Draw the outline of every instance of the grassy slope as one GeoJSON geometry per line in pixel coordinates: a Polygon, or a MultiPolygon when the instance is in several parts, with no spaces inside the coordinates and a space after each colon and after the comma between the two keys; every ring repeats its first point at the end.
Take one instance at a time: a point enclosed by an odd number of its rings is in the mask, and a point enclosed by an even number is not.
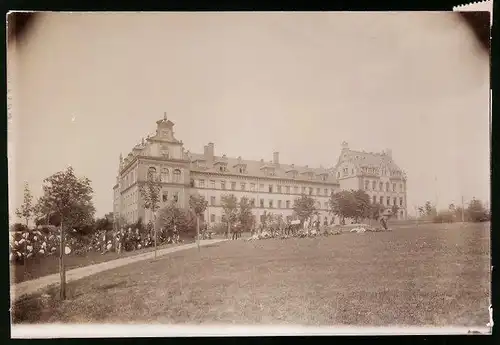
{"type": "Polygon", "coordinates": [[[39,296],[33,296],[19,302],[14,308],[14,322],[84,322],[239,323],[332,325],[337,324],[364,325],[426,325],[485,326],[488,321],[490,266],[489,232],[487,223],[466,226],[456,225],[427,225],[414,229],[404,228],[390,232],[340,235],[325,238],[226,242],[202,249],[179,252],[154,261],[145,261],[109,271],[69,284],[69,300],[62,303],[57,300],[57,290],[49,290],[50,297],[44,303],[39,296]]]}

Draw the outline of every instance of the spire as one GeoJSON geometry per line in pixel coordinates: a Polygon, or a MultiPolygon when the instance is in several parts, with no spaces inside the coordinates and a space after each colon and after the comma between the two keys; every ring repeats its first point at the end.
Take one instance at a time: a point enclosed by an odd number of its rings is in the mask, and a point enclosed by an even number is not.
{"type": "Polygon", "coordinates": [[[120,164],[123,160],[123,157],[121,152],[119,158],[120,164]]]}
{"type": "Polygon", "coordinates": [[[164,112],[164,120],[163,118],[164,122],[167,122],[167,114],[168,113],[164,112]]]}

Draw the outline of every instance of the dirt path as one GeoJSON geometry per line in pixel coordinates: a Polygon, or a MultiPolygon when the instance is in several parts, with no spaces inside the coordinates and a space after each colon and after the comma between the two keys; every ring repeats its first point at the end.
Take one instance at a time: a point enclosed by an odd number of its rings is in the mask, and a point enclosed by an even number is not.
{"type": "MultiPolygon", "coordinates": [[[[136,262],[154,258],[154,251],[136,255],[87,266],[73,269],[66,272],[66,281],[69,282],[87,277],[94,274],[136,262]]],[[[11,301],[18,299],[23,296],[34,293],[51,285],[58,284],[60,280],[59,273],[58,273],[12,285],[10,289],[11,301]]],[[[196,248],[197,244],[195,243],[157,250],[157,256],[159,257],[171,253],[192,248],[196,248]]],[[[216,239],[212,240],[202,240],[199,246],[205,246],[224,241],[226,239],[216,239]]]]}

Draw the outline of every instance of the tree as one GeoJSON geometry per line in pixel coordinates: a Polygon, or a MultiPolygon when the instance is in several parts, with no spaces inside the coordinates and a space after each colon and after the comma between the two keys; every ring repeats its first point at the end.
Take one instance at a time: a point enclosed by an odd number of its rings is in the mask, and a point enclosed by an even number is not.
{"type": "Polygon", "coordinates": [[[295,213],[298,217],[302,224],[306,219],[307,219],[311,217],[315,212],[316,211],[315,204],[315,200],[311,197],[307,195],[303,194],[300,197],[295,199],[294,202],[293,209],[295,213]]]}
{"type": "Polygon", "coordinates": [[[108,219],[110,218],[106,217],[102,217],[104,218],[97,218],[95,222],[95,230],[112,230],[113,228],[113,222],[108,219]]]}
{"type": "Polygon", "coordinates": [[[397,215],[395,216],[397,216],[399,208],[395,203],[391,208],[391,216],[397,215]]]}
{"type": "Polygon", "coordinates": [[[195,227],[196,222],[196,218],[193,213],[187,210],[179,208],[173,201],[162,208],[158,211],[158,215],[155,226],[157,228],[176,228],[179,232],[187,235],[191,235],[195,227]]]}
{"type": "Polygon", "coordinates": [[[140,195],[143,200],[143,205],[145,209],[149,209],[153,216],[154,245],[154,256],[156,259],[157,253],[157,230],[155,225],[156,221],[156,214],[160,206],[160,201],[161,185],[160,181],[158,177],[152,170],[148,171],[147,178],[146,182],[140,183],[139,188],[140,195]]]}
{"type": "Polygon", "coordinates": [[[48,204],[45,198],[43,196],[39,198],[34,206],[35,225],[49,225],[50,223],[50,214],[51,212],[48,204]]]}
{"type": "Polygon", "coordinates": [[[421,207],[418,207],[419,216],[421,217],[425,214],[425,210],[424,207],[420,206],[421,207]]]}
{"type": "Polygon", "coordinates": [[[221,207],[222,205],[224,215],[228,225],[228,235],[231,235],[231,225],[235,223],[237,221],[238,209],[238,203],[237,198],[232,194],[228,194],[230,195],[223,195],[221,198],[221,207]]]}
{"type": "Polygon", "coordinates": [[[203,196],[198,194],[193,194],[195,195],[190,195],[189,204],[190,207],[196,216],[196,224],[197,238],[197,242],[198,250],[200,249],[199,240],[200,242],[199,225],[199,220],[201,216],[205,211],[208,205],[207,201],[203,196]]]}
{"type": "Polygon", "coordinates": [[[354,199],[354,210],[353,215],[354,213],[355,222],[358,223],[360,219],[369,218],[371,209],[369,204],[371,204],[369,195],[363,190],[358,190],[354,191],[351,191],[352,195],[354,199]]]}
{"type": "Polygon", "coordinates": [[[429,202],[431,201],[427,201],[424,206],[425,211],[425,215],[429,217],[433,217],[437,215],[437,213],[436,208],[429,202]]]}
{"type": "Polygon", "coordinates": [[[468,208],[467,209],[467,213],[470,220],[470,221],[475,222],[487,221],[488,219],[488,213],[482,202],[480,200],[473,198],[473,199],[469,204],[468,208]]]}
{"type": "Polygon", "coordinates": [[[29,186],[27,182],[25,182],[24,187],[24,194],[23,203],[15,212],[18,217],[22,219],[25,219],[26,223],[27,227],[30,219],[34,216],[35,212],[35,207],[33,204],[33,197],[30,191],[29,186]]]}
{"type": "Polygon", "coordinates": [[[242,229],[250,230],[253,226],[254,218],[252,212],[252,205],[247,197],[243,197],[240,199],[239,206],[239,211],[238,209],[237,219],[241,225],[242,229]]]}
{"type": "Polygon", "coordinates": [[[337,193],[331,195],[329,202],[330,212],[337,216],[341,219],[341,223],[345,224],[345,218],[354,218],[358,215],[357,210],[358,207],[356,199],[352,191],[343,190],[337,193]]]}
{"type": "Polygon", "coordinates": [[[48,209],[59,215],[61,220],[60,229],[60,268],[61,288],[60,293],[61,299],[65,299],[66,295],[65,290],[65,268],[64,264],[65,244],[65,229],[71,229],[78,223],[82,224],[86,221],[93,220],[95,210],[92,200],[92,189],[90,180],[86,177],[80,178],[76,177],[72,167],[68,167],[65,171],[58,172],[49,177],[44,180],[43,191],[44,191],[43,202],[48,209]]]}
{"type": "Polygon", "coordinates": [[[273,218],[273,214],[269,212],[266,211],[265,210],[261,216],[261,223],[263,228],[266,228],[271,225],[273,218]]]}
{"type": "Polygon", "coordinates": [[[376,221],[378,221],[380,217],[381,214],[385,211],[385,207],[381,204],[377,203],[372,203],[370,206],[370,218],[376,221]]]}

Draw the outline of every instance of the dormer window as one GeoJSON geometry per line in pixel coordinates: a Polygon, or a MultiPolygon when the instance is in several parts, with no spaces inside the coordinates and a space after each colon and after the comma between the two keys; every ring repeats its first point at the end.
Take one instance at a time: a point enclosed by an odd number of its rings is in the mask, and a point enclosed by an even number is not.
{"type": "Polygon", "coordinates": [[[264,174],[268,176],[275,176],[275,168],[269,165],[265,165],[260,168],[262,171],[263,169],[264,174]]]}
{"type": "Polygon", "coordinates": [[[227,164],[228,163],[219,161],[214,164],[214,165],[218,166],[218,170],[221,172],[227,172],[227,164]]]}
{"type": "Polygon", "coordinates": [[[235,167],[240,174],[245,174],[246,172],[246,164],[242,163],[241,162],[240,160],[235,166],[234,164],[234,169],[235,167]]]}

